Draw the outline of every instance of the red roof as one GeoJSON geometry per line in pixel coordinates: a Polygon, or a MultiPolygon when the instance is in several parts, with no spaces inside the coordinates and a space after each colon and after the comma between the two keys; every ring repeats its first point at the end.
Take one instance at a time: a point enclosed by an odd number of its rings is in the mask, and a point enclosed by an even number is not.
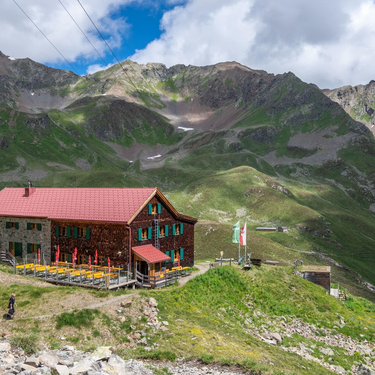
{"type": "Polygon", "coordinates": [[[152,197],[156,194],[157,188],[31,188],[35,191],[28,197],[25,196],[25,188],[4,188],[0,193],[0,216],[26,217],[30,217],[66,220],[88,221],[111,222],[127,223],[148,201],[152,197]]]}
{"type": "Polygon", "coordinates": [[[152,263],[150,264],[162,262],[172,259],[161,251],[150,244],[148,245],[139,246],[135,247],[132,247],[132,250],[140,257],[148,263],[152,263]]]}

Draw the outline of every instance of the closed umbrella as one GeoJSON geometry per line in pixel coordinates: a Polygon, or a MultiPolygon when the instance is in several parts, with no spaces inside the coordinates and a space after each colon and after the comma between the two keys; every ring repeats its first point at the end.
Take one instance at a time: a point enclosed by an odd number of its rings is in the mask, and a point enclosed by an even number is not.
{"type": "Polygon", "coordinates": [[[108,256],[108,270],[110,273],[110,259],[108,256]]]}
{"type": "Polygon", "coordinates": [[[41,251],[39,247],[38,252],[38,263],[40,266],[41,255],[41,251]]]}
{"type": "Polygon", "coordinates": [[[56,267],[57,266],[59,261],[59,258],[60,248],[58,245],[57,248],[55,262],[56,267]]]}
{"type": "Polygon", "coordinates": [[[97,265],[98,261],[98,254],[96,249],[95,253],[94,264],[97,265]]]}
{"type": "Polygon", "coordinates": [[[89,270],[93,269],[92,268],[91,263],[91,258],[90,254],[88,258],[88,262],[89,270]]]}

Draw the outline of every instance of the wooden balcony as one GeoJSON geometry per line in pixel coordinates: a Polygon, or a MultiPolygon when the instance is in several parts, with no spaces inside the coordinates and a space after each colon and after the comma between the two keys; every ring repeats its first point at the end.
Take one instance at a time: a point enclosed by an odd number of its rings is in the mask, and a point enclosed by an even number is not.
{"type": "Polygon", "coordinates": [[[138,271],[136,271],[136,282],[137,286],[147,288],[153,288],[164,287],[174,283],[179,279],[192,273],[192,269],[189,267],[176,267],[172,269],[162,272],[158,275],[153,276],[145,275],[138,271]]]}

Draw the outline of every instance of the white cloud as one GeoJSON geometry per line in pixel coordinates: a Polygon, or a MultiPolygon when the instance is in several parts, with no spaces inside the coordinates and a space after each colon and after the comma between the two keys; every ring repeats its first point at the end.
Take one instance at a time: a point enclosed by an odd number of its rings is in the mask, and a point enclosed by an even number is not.
{"type": "MultiPolygon", "coordinates": [[[[20,6],[56,46],[67,59],[71,62],[83,59],[99,59],[99,57],[65,10],[57,0],[16,0],[20,6]]],[[[36,61],[44,63],[58,63],[64,61],[60,55],[40,33],[13,1],[0,1],[0,22],[1,26],[0,41],[0,49],[3,53],[16,57],[28,57],[36,61]]],[[[110,33],[111,37],[108,41],[112,47],[121,46],[121,36],[127,32],[128,25],[123,18],[112,19],[111,14],[122,5],[132,2],[132,0],[85,0],[81,2],[102,33],[110,33]]],[[[90,21],[79,4],[76,0],[60,0],[64,5],[87,35],[98,51],[103,56],[106,48],[90,21]]]]}
{"type": "Polygon", "coordinates": [[[348,84],[366,83],[375,78],[373,63],[375,59],[375,3],[371,0],[358,0],[354,2],[350,0],[317,0],[313,2],[305,0],[215,0],[190,0],[185,5],[179,6],[164,14],[161,24],[163,32],[160,38],[151,42],[142,50],[138,50],[129,58],[141,63],[152,62],[162,62],[169,66],[179,63],[197,65],[206,65],[224,61],[236,61],[255,69],[263,69],[273,73],[293,72],[304,81],[316,83],[321,87],[336,87],[348,84]]]}
{"type": "Polygon", "coordinates": [[[101,71],[109,68],[115,64],[109,64],[105,66],[98,64],[92,64],[94,65],[89,65],[87,69],[87,74],[93,74],[99,71],[101,71]]]}

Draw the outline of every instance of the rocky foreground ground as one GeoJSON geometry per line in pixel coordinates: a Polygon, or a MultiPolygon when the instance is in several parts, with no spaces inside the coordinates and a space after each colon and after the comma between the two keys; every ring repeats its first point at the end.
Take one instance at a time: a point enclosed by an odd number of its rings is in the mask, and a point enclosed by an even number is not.
{"type": "Polygon", "coordinates": [[[174,363],[164,363],[158,364],[131,359],[126,361],[113,353],[113,348],[109,347],[100,347],[92,353],[87,353],[77,350],[72,346],[65,346],[59,350],[46,351],[42,351],[32,356],[26,356],[23,350],[12,348],[9,342],[0,342],[0,374],[8,375],[15,374],[28,375],[30,374],[37,375],[41,374],[46,375],[53,374],[64,375],[95,375],[106,374],[111,375],[115,374],[120,375],[151,375],[163,373],[166,374],[179,374],[196,375],[207,374],[230,375],[239,375],[243,372],[235,372],[213,365],[207,366],[195,361],[186,361],[182,359],[178,360],[174,363]]]}

